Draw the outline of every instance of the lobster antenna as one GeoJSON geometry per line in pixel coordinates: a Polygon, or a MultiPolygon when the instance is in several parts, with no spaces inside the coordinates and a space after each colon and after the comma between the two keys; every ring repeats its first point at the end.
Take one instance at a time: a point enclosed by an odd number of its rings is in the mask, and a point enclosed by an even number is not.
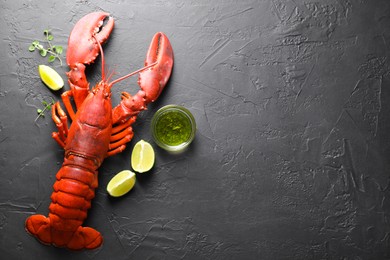
{"type": "Polygon", "coordinates": [[[101,71],[102,77],[102,81],[105,81],[105,64],[104,53],[101,45],[99,41],[97,40],[95,35],[93,35],[93,37],[95,40],[99,48],[101,55],[102,66],[101,71]]]}
{"type": "MultiPolygon", "coordinates": [[[[114,84],[115,84],[123,80],[141,72],[152,67],[158,63],[157,61],[153,63],[135,71],[119,78],[113,81],[109,84],[111,88],[114,84]]],[[[102,66],[101,70],[102,76],[102,81],[105,81],[105,74],[104,70],[105,64],[104,53],[102,47],[100,43],[96,38],[94,35],[93,37],[99,47],[99,49],[101,54],[102,66]]],[[[108,77],[111,78],[113,74],[113,73],[108,77]]]]}
{"type": "Polygon", "coordinates": [[[110,72],[109,76],[107,77],[107,81],[110,81],[114,74],[115,74],[115,70],[111,71],[113,72],[110,72]]]}
{"type": "Polygon", "coordinates": [[[158,63],[159,62],[155,62],[151,64],[137,70],[133,72],[119,78],[111,82],[110,85],[111,86],[125,79],[130,77],[143,71],[152,67],[158,63]]]}

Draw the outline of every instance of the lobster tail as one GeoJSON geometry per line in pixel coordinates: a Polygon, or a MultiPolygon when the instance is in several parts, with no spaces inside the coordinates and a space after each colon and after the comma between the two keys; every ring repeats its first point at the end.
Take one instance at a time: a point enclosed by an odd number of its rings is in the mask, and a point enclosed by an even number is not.
{"type": "Polygon", "coordinates": [[[101,234],[94,229],[87,227],[83,227],[79,226],[74,232],[72,231],[56,230],[58,229],[53,228],[52,221],[52,217],[46,217],[42,215],[34,215],[29,217],[26,221],[26,230],[31,234],[35,236],[41,242],[48,245],[51,244],[58,247],[66,247],[73,250],[89,249],[93,249],[98,247],[102,244],[103,240],[101,234]]]}
{"type": "Polygon", "coordinates": [[[57,181],[53,184],[52,202],[49,207],[49,216],[37,215],[30,216],[26,221],[26,230],[33,235],[44,244],[51,244],[60,247],[66,247],[70,249],[77,250],[85,248],[92,249],[100,246],[103,241],[101,234],[93,228],[81,226],[87,215],[87,211],[91,205],[91,201],[94,196],[94,190],[97,186],[97,174],[89,171],[68,165],[64,165],[57,174],[57,181]]]}

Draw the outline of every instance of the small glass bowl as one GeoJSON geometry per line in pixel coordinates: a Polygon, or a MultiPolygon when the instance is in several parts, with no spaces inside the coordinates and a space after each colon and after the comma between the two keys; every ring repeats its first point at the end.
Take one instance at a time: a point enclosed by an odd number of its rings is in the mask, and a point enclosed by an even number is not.
{"type": "Polygon", "coordinates": [[[168,151],[174,152],[183,150],[185,148],[192,142],[195,136],[196,130],[196,123],[194,118],[190,111],[184,107],[177,105],[166,105],[158,110],[154,115],[152,119],[151,126],[152,133],[155,143],[160,147],[168,151]]]}

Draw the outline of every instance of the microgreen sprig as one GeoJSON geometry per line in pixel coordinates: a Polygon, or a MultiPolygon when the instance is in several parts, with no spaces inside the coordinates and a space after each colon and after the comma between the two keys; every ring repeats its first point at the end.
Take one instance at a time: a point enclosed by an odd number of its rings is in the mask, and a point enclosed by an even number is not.
{"type": "Polygon", "coordinates": [[[51,109],[51,106],[55,104],[54,100],[52,99],[51,98],[51,102],[48,102],[44,100],[42,101],[42,105],[45,107],[42,109],[38,108],[37,111],[38,115],[34,121],[36,122],[40,117],[44,117],[46,111],[51,109]]]}
{"type": "Polygon", "coordinates": [[[61,67],[62,65],[61,55],[63,52],[63,47],[59,45],[53,45],[52,42],[54,38],[54,37],[50,31],[50,30],[47,29],[43,31],[45,37],[45,41],[48,46],[46,49],[38,40],[34,40],[29,47],[29,51],[32,52],[36,50],[38,50],[41,56],[45,57],[49,54],[48,58],[48,62],[53,62],[57,59],[59,60],[61,67]]]}

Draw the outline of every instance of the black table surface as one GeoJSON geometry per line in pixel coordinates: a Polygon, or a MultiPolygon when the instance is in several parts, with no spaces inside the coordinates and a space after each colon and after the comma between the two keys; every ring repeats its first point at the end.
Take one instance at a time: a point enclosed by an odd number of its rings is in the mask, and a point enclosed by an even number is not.
{"type": "MultiPolygon", "coordinates": [[[[322,1],[276,0],[119,1],[6,1],[1,2],[0,31],[1,40],[0,59],[0,253],[2,259],[139,259],[390,259],[390,191],[389,187],[390,125],[390,0],[326,0],[322,1]],[[54,92],[45,87],[38,76],[37,65],[49,63],[36,52],[29,52],[28,48],[33,40],[43,40],[43,30],[49,29],[54,37],[53,43],[67,48],[68,35],[75,24],[83,15],[95,11],[108,11],[117,22],[108,42],[104,47],[107,69],[115,72],[114,78],[142,67],[148,46],[155,32],[162,31],[169,37],[173,47],[175,60],[172,77],[158,100],[141,113],[133,127],[135,135],[124,152],[105,160],[99,171],[99,185],[85,224],[100,231],[104,237],[104,244],[96,250],[72,251],[43,245],[25,231],[24,223],[27,217],[37,213],[47,215],[55,175],[63,161],[64,152],[50,136],[56,129],[49,112],[35,121],[43,101],[60,100],[61,93],[69,89],[68,83],[61,91],[54,92]],[[183,105],[194,114],[197,124],[196,138],[186,152],[173,154],[163,151],[153,142],[150,130],[151,118],[157,109],[168,104],[183,105]],[[137,182],[133,190],[121,198],[111,199],[106,191],[107,182],[119,171],[129,169],[131,151],[135,143],[142,139],[149,141],[156,151],[156,164],[150,172],[137,175],[137,182]]],[[[119,102],[121,91],[136,93],[139,88],[135,77],[114,86],[112,97],[115,105],[119,102]]],[[[87,71],[88,80],[94,85],[101,79],[101,61],[97,60],[87,71]]],[[[68,67],[62,54],[63,65],[56,61],[50,65],[65,79],[68,67]]]]}

